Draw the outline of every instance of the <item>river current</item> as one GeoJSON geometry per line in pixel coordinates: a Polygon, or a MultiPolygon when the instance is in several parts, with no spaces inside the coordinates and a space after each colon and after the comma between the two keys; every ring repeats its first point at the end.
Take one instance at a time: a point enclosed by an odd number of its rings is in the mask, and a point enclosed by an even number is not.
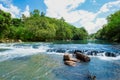
{"type": "Polygon", "coordinates": [[[15,43],[0,43],[0,80],[90,80],[88,77],[88,75],[94,75],[96,76],[96,80],[120,80],[120,50],[119,45],[106,42],[102,41],[67,41],[69,42],[61,41],[58,41],[54,42],[46,42],[48,43],[42,42],[35,42],[15,43]],[[87,63],[81,62],[76,64],[78,65],[74,66],[75,67],[64,65],[63,58],[64,53],[66,53],[73,54],[75,50],[79,51],[86,55],[88,55],[91,59],[91,61],[87,63]]]}

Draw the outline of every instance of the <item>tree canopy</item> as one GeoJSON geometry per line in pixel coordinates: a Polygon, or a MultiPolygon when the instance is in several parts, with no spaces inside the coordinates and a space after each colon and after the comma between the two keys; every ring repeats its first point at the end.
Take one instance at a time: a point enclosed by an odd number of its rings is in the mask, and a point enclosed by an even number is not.
{"type": "Polygon", "coordinates": [[[25,15],[21,15],[23,16],[19,19],[20,18],[11,18],[11,17],[10,13],[7,13],[1,10],[0,11],[0,39],[3,38],[16,39],[20,39],[24,41],[45,41],[62,40],[77,40],[86,39],[88,35],[87,31],[82,27],[83,28],[76,28],[75,26],[71,25],[68,23],[66,23],[63,17],[60,19],[51,18],[46,16],[44,12],[40,12],[39,10],[35,9],[34,11],[30,13],[30,17],[26,17],[25,15]]]}
{"type": "Polygon", "coordinates": [[[95,35],[95,38],[99,39],[103,39],[113,41],[120,42],[120,10],[118,11],[113,14],[112,14],[109,16],[107,18],[108,23],[107,24],[103,26],[103,28],[98,31],[95,35]]]}

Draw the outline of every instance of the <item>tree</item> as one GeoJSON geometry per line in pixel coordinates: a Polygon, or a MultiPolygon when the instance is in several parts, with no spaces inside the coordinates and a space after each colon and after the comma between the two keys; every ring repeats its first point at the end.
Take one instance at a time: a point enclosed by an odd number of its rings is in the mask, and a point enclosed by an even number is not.
{"type": "Polygon", "coordinates": [[[34,10],[34,11],[29,14],[34,17],[39,17],[40,15],[40,11],[37,9],[34,10]]]}
{"type": "Polygon", "coordinates": [[[62,40],[73,40],[71,39],[76,40],[85,39],[87,37],[87,33],[85,29],[83,28],[76,28],[76,27],[65,22],[64,18],[62,17],[61,19],[57,19],[48,17],[46,17],[44,12],[41,12],[41,15],[39,10],[36,9],[32,12],[31,13],[30,17],[26,17],[25,15],[22,15],[22,18],[18,19],[20,18],[11,18],[10,14],[5,12],[1,11],[0,18],[0,25],[1,23],[0,28],[1,32],[0,33],[0,38],[2,35],[3,39],[5,35],[6,38],[13,39],[20,39],[24,41],[45,41],[62,40]]]}
{"type": "Polygon", "coordinates": [[[45,15],[45,13],[43,12],[41,12],[41,17],[44,17],[45,15]]]}
{"type": "Polygon", "coordinates": [[[7,34],[9,34],[9,31],[7,31],[9,27],[11,24],[11,14],[3,11],[1,9],[0,12],[0,38],[6,37],[4,36],[7,34]]]}
{"type": "Polygon", "coordinates": [[[120,31],[119,33],[120,29],[120,18],[119,20],[120,16],[120,11],[115,12],[114,14],[112,14],[109,16],[107,18],[108,23],[107,24],[103,26],[104,27],[95,34],[97,34],[99,33],[99,36],[97,35],[97,39],[98,38],[106,39],[107,40],[120,42],[120,31]]]}

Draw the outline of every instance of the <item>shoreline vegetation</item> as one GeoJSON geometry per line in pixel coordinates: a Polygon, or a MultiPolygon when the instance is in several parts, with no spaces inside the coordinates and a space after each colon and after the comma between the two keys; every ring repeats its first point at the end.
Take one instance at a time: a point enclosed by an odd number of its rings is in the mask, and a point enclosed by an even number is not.
{"type": "Polygon", "coordinates": [[[107,18],[107,24],[103,25],[102,29],[98,30],[95,34],[91,34],[90,37],[91,38],[95,39],[108,40],[114,42],[120,43],[120,10],[118,11],[117,11],[109,16],[107,18]]]}
{"type": "Polygon", "coordinates": [[[27,42],[42,42],[40,41],[45,42],[59,40],[63,40],[67,41],[74,40],[78,40],[87,39],[88,34],[86,30],[83,27],[79,28],[76,27],[66,22],[65,21],[63,17],[62,17],[59,19],[52,18],[45,16],[45,13],[39,11],[39,10],[36,9],[32,12],[31,12],[29,17],[24,16],[26,15],[22,15],[22,17],[18,18],[12,18],[10,13],[5,12],[1,10],[0,11],[0,38],[1,42],[12,42],[16,41],[15,42],[19,40],[27,42]]]}
{"type": "Polygon", "coordinates": [[[0,11],[0,43],[9,42],[23,42],[21,41],[28,42],[42,42],[57,41],[55,40],[62,41],[67,41],[82,40],[86,39],[97,40],[95,39],[101,40],[105,40],[107,41],[120,43],[120,24],[120,18],[119,20],[120,14],[120,10],[111,15],[107,17],[107,24],[103,25],[102,29],[98,30],[96,33],[92,34],[89,35],[87,31],[82,27],[78,28],[66,22],[65,21],[63,17],[62,17],[59,19],[47,17],[44,12],[40,12],[40,11],[36,9],[32,12],[31,12],[29,17],[26,17],[26,16],[22,14],[23,15],[19,18],[12,18],[10,13],[5,12],[1,10],[0,11]]]}

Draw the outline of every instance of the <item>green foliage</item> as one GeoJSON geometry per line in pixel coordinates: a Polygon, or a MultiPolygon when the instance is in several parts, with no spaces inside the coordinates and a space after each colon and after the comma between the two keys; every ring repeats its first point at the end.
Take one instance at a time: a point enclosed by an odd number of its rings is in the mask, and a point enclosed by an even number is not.
{"type": "Polygon", "coordinates": [[[107,24],[103,26],[103,28],[96,33],[96,38],[106,39],[107,40],[120,42],[120,11],[115,12],[114,14],[112,14],[109,16],[107,18],[108,23],[107,24]]]}
{"type": "Polygon", "coordinates": [[[11,16],[10,13],[6,13],[6,12],[4,12],[4,11],[0,10],[0,38],[2,38],[5,37],[6,34],[8,34],[9,30],[8,28],[9,28],[9,26],[11,25],[11,16]],[[5,34],[5,33],[7,33],[5,34]]]}
{"type": "Polygon", "coordinates": [[[4,30],[4,32],[0,32],[2,36],[3,34],[4,33],[4,34],[7,38],[14,39],[20,39],[24,41],[45,41],[62,40],[75,40],[86,39],[88,35],[87,31],[82,27],[83,28],[77,28],[72,25],[69,24],[65,22],[64,18],[58,19],[46,17],[44,12],[39,13],[41,12],[40,11],[36,9],[32,12],[31,13],[30,17],[27,17],[24,15],[23,14],[21,19],[15,18],[11,18],[10,14],[8,17],[8,14],[10,13],[6,13],[2,11],[1,10],[2,14],[0,14],[1,25],[3,26],[0,26],[1,29],[0,30],[4,30]],[[6,26],[3,25],[6,24],[6,26]],[[7,15],[2,15],[5,14],[7,15]]]}
{"type": "Polygon", "coordinates": [[[22,22],[22,20],[17,18],[13,18],[12,21],[11,21],[13,26],[18,27],[23,25],[22,22]]]}

